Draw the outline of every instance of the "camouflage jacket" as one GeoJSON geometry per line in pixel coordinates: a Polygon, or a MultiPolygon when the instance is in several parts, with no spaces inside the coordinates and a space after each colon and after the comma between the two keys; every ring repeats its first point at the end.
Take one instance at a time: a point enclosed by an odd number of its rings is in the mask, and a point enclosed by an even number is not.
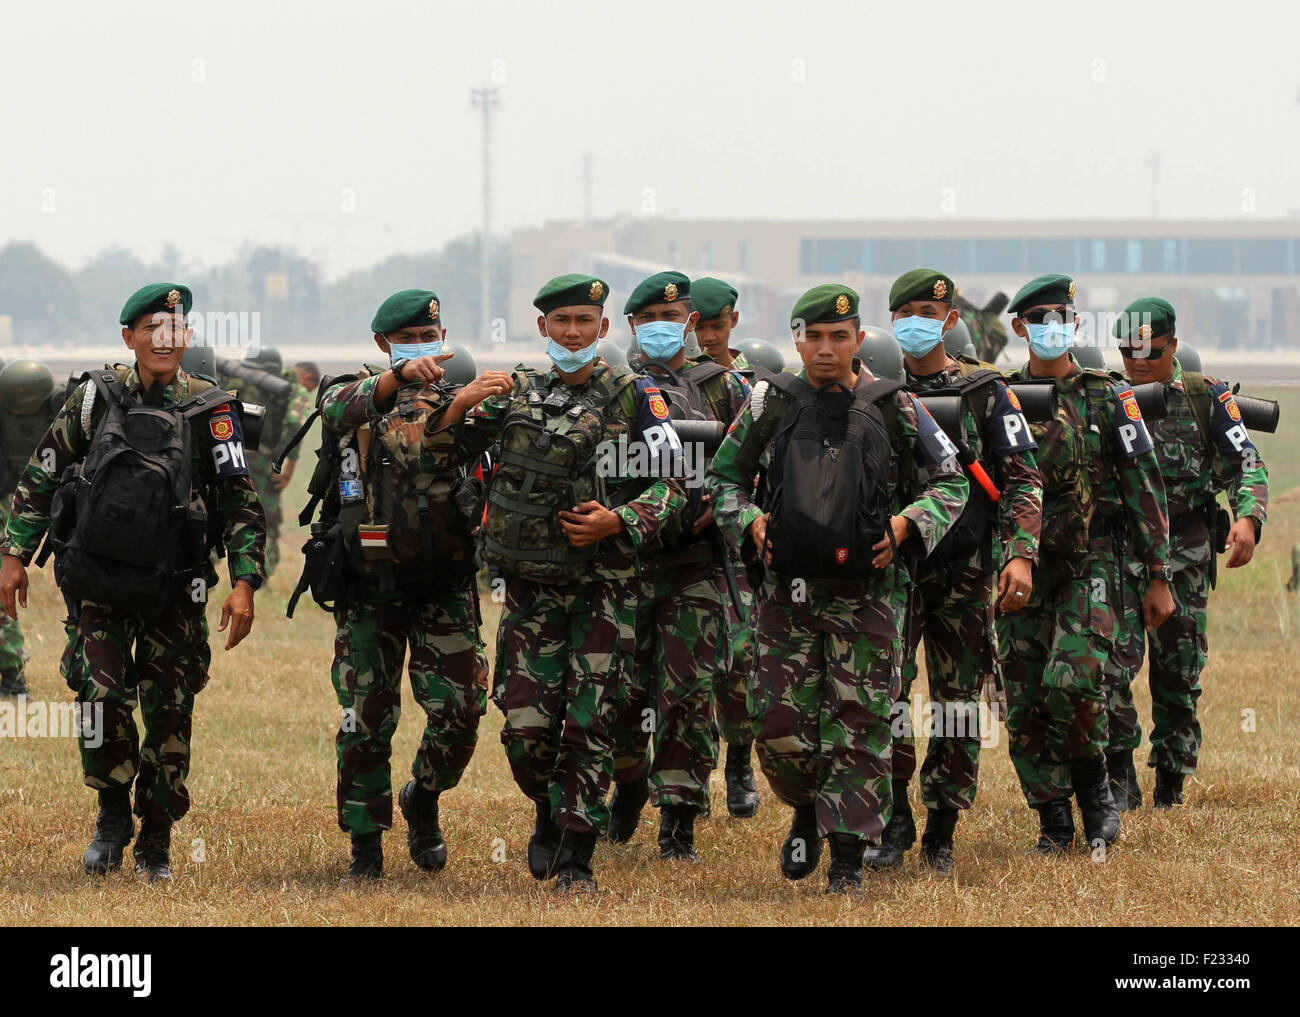
{"type": "MultiPolygon", "coordinates": [[[[52,500],[65,468],[84,460],[90,448],[91,438],[105,410],[101,400],[95,400],[88,434],[80,418],[88,382],[78,387],[55,419],[27,465],[15,496],[2,550],[18,556],[25,565],[31,562],[49,526],[52,500]]],[[[231,581],[255,577],[254,587],[265,580],[265,517],[254,486],[246,472],[229,477],[213,466],[217,439],[213,437],[201,418],[193,420],[193,474],[211,479],[217,505],[207,507],[220,516],[231,581]]],[[[192,394],[190,376],[179,368],[175,379],[163,389],[164,404],[181,403],[192,394]]],[[[142,403],[143,392],[136,369],[116,368],[131,398],[142,403]]],[[[215,583],[215,571],[209,563],[207,580],[215,583]]]]}
{"type": "MultiPolygon", "coordinates": [[[[1036,459],[1042,481],[1044,512],[1040,555],[1042,563],[1077,570],[1092,552],[1093,539],[1111,524],[1123,527],[1140,561],[1157,572],[1167,563],[1169,554],[1168,521],[1164,488],[1150,438],[1131,390],[1118,373],[1081,370],[1071,354],[1071,374],[1054,382],[1059,409],[1054,420],[1030,425],[1038,445],[1036,459]]],[[[1027,364],[1009,376],[1011,381],[1031,381],[1027,364]]]]}
{"type": "Polygon", "coordinates": [[[1175,357],[1173,378],[1166,387],[1167,416],[1149,423],[1167,499],[1171,533],[1171,564],[1176,570],[1190,564],[1206,564],[1210,554],[1209,526],[1204,511],[1213,505],[1218,492],[1225,491],[1237,518],[1252,517],[1262,526],[1267,517],[1268,477],[1267,467],[1242,428],[1237,443],[1229,432],[1239,424],[1231,414],[1235,407],[1226,384],[1208,375],[1204,376],[1212,411],[1210,416],[1211,446],[1202,432],[1192,402],[1185,389],[1183,371],[1175,357]]]}
{"type": "MultiPolygon", "coordinates": [[[[314,410],[313,396],[299,381],[296,373],[292,367],[286,366],[281,369],[280,375],[294,387],[286,413],[279,444],[281,449],[291,439],[314,410]]],[[[302,443],[300,443],[289,452],[287,461],[296,461],[301,453],[302,443]]],[[[280,448],[267,451],[272,460],[279,455],[280,448]]]]}
{"type": "MultiPolygon", "coordinates": [[[[757,383],[715,455],[706,482],[713,500],[719,525],[736,548],[745,548],[752,523],[765,512],[755,501],[756,475],[762,462],[769,461],[780,422],[794,400],[768,382],[757,383]]],[[[900,391],[895,396],[902,441],[911,444],[910,454],[924,480],[924,486],[910,504],[901,504],[899,479],[905,458],[903,449],[890,446],[888,482],[892,501],[890,513],[904,515],[914,525],[914,537],[924,554],[931,552],[960,514],[969,492],[968,482],[955,458],[935,442],[940,428],[911,394],[900,391]]],[[[857,364],[858,368],[857,388],[863,388],[876,379],[857,364]]],[[[894,585],[892,580],[884,580],[886,596],[894,585]]],[[[809,589],[817,589],[823,584],[810,580],[809,589]]],[[[798,375],[806,380],[805,371],[798,375]]]]}
{"type": "MultiPolygon", "coordinates": [[[[1020,556],[1036,564],[1042,520],[1042,484],[1035,458],[1035,446],[1028,424],[1004,382],[998,381],[976,389],[971,398],[982,401],[978,416],[972,412],[968,400],[964,415],[965,439],[1002,491],[1002,498],[997,504],[996,560],[1003,564],[1020,556]],[[985,428],[980,434],[979,421],[985,428]]],[[[918,393],[942,392],[962,380],[962,365],[985,367],[989,365],[963,358],[962,363],[951,359],[939,373],[922,377],[906,374],[908,387],[918,393]]]]}
{"type": "MultiPolygon", "coordinates": [[[[592,573],[592,579],[624,579],[635,575],[639,551],[654,542],[664,524],[686,505],[685,480],[679,476],[637,476],[621,473],[608,479],[606,485],[612,509],[624,522],[624,531],[602,542],[592,573]]],[[[444,462],[454,457],[472,458],[496,444],[508,415],[527,412],[527,393],[534,388],[522,364],[516,369],[514,386],[509,394],[485,399],[454,424],[428,432],[425,444],[444,462]]],[[[606,442],[645,442],[647,431],[653,428],[669,434],[671,443],[679,447],[662,396],[656,396],[651,380],[639,375],[633,383],[625,385],[605,406],[606,442]]],[[[601,362],[585,385],[572,391],[575,396],[600,400],[613,369],[601,362]]],[[[543,395],[566,384],[554,367],[537,375],[536,390],[543,395]]]]}

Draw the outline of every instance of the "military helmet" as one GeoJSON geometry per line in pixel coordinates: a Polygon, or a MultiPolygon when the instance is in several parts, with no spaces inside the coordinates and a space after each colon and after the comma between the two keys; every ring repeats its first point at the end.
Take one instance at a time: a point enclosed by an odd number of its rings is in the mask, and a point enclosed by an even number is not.
{"type": "Polygon", "coordinates": [[[960,352],[963,355],[971,359],[979,359],[978,351],[972,342],[968,342],[960,352]]]}
{"type": "Polygon", "coordinates": [[[1184,371],[1193,371],[1199,373],[1203,372],[1201,359],[1197,351],[1189,344],[1179,339],[1175,357],[1184,371]]]}
{"type": "Polygon", "coordinates": [[[1084,341],[1084,337],[1076,337],[1075,343],[1071,350],[1073,357],[1082,368],[1096,370],[1106,370],[1106,365],[1102,349],[1093,341],[1084,341]]]}
{"type": "Polygon", "coordinates": [[[959,316],[955,325],[943,335],[943,340],[946,351],[949,356],[954,358],[960,354],[965,354],[967,346],[973,346],[971,334],[964,320],[959,316]]]}
{"type": "Polygon", "coordinates": [[[598,339],[597,344],[597,353],[609,366],[628,366],[628,358],[611,339],[598,339]]]}
{"type": "Polygon", "coordinates": [[[188,373],[216,383],[217,379],[217,373],[215,349],[211,345],[193,343],[185,349],[181,359],[181,366],[188,373]]]}
{"type": "Polygon", "coordinates": [[[261,370],[278,375],[283,365],[282,356],[275,347],[262,344],[255,353],[250,353],[243,358],[245,362],[261,370]]]}
{"type": "Polygon", "coordinates": [[[779,374],[785,370],[785,358],[779,349],[773,344],[757,337],[750,337],[742,340],[736,346],[737,352],[743,356],[750,366],[764,369],[779,374]]]}
{"type": "Polygon", "coordinates": [[[8,363],[0,372],[0,407],[7,413],[22,416],[28,416],[48,409],[54,388],[54,379],[50,370],[42,363],[33,359],[21,359],[8,363]]]}
{"type": "Polygon", "coordinates": [[[862,363],[875,377],[904,382],[904,363],[901,349],[891,329],[868,325],[863,327],[865,337],[860,347],[858,355],[862,363]]]}
{"type": "Polygon", "coordinates": [[[460,386],[466,385],[473,381],[478,373],[476,364],[472,354],[467,348],[450,342],[444,342],[442,349],[443,354],[451,353],[455,355],[451,359],[443,361],[441,365],[445,373],[443,380],[445,384],[460,386]]]}

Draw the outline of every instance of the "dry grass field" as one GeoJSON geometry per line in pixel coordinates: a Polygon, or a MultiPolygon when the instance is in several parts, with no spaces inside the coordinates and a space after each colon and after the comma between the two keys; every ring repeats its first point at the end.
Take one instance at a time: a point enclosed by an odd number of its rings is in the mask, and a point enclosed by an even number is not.
{"type": "MultiPolygon", "coordinates": [[[[920,871],[914,848],[901,872],[866,878],[867,897],[853,902],[824,896],[825,871],[798,884],[780,878],[775,857],[790,816],[759,778],[765,801],[756,819],[731,821],[715,778],[713,817],[698,827],[699,866],[660,863],[654,846],[658,815],[648,808],[632,845],[598,847],[595,862],[602,892],[592,899],[559,899],[528,875],[523,857],[533,810],[513,786],[498,737],[501,717],[489,706],[475,756],[459,788],[443,797],[443,823],[450,845],[450,866],[435,876],[415,871],[406,853],[403,821],[386,839],[386,879],[372,889],[340,891],[336,881],[347,860],[347,840],[335,823],[333,738],[338,716],[329,678],[333,624],[307,600],[292,623],[282,613],[298,569],[298,533],[286,533],[282,569],[257,599],[257,622],[251,639],[230,654],[214,647],[213,679],[197,703],[191,814],[175,829],[174,882],[159,888],[144,886],[126,869],[101,880],[84,876],[79,861],[93,826],[94,795],[83,787],[72,739],[0,738],[0,924],[437,925],[467,924],[684,925],[997,925],[1300,924],[1300,653],[1300,596],[1283,592],[1293,542],[1300,541],[1300,488],[1300,449],[1300,389],[1273,389],[1285,399],[1284,433],[1260,441],[1278,483],[1264,543],[1250,568],[1225,575],[1211,603],[1211,653],[1201,710],[1206,742],[1200,771],[1188,783],[1186,808],[1125,815],[1122,837],[1102,864],[1087,855],[1050,861],[1026,853],[1037,834],[1036,816],[1024,806],[1004,742],[984,753],[979,798],[958,828],[956,878],[934,879],[920,871]]],[[[59,701],[71,698],[58,674],[62,605],[48,571],[33,574],[32,609],[24,617],[34,698],[59,701]]],[[[395,784],[402,784],[421,728],[408,694],[394,753],[395,784]]],[[[297,475],[289,505],[300,505],[306,469],[297,475]]],[[[1144,726],[1149,723],[1149,697],[1139,690],[1144,726]]],[[[1152,771],[1139,767],[1149,803],[1152,771]]],[[[489,647],[494,629],[493,605],[487,600],[489,647]]]]}

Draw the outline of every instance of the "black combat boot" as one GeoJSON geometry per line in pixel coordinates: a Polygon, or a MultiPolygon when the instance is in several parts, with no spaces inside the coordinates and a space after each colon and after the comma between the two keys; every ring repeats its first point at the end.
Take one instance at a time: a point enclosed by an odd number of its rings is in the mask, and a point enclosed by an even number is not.
{"type": "Polygon", "coordinates": [[[1043,855],[1065,854],[1071,851],[1073,845],[1075,830],[1072,802],[1069,797],[1054,800],[1036,808],[1040,815],[1040,837],[1034,850],[1043,855]]]}
{"type": "Polygon", "coordinates": [[[25,670],[21,667],[14,669],[6,669],[0,673],[0,696],[15,697],[27,695],[29,691],[25,676],[25,670]]]}
{"type": "Polygon", "coordinates": [[[901,865],[906,852],[916,841],[916,829],[908,795],[908,781],[893,781],[893,811],[878,847],[869,847],[864,854],[863,863],[867,868],[877,871],[891,869],[901,865]]]}
{"type": "Polygon", "coordinates": [[[781,850],[780,869],[782,875],[791,880],[798,880],[817,870],[822,852],[822,839],[818,832],[815,805],[811,803],[794,809],[790,828],[781,850]]]}
{"type": "Polygon", "coordinates": [[[556,855],[561,841],[561,830],[552,819],[550,802],[535,803],[536,815],[534,832],[528,843],[528,863],[529,871],[535,879],[545,880],[555,876],[556,855]]]}
{"type": "Polygon", "coordinates": [[[563,830],[555,861],[556,881],[555,892],[560,894],[575,893],[597,893],[598,886],[593,874],[591,862],[597,838],[596,833],[580,834],[567,830],[563,830]]]}
{"type": "Polygon", "coordinates": [[[840,894],[850,896],[863,896],[861,877],[864,841],[856,835],[837,833],[827,836],[830,855],[830,861],[827,894],[840,894]]]}
{"type": "Polygon", "coordinates": [[[135,859],[134,871],[136,875],[149,882],[169,881],[173,878],[170,866],[170,845],[172,824],[168,822],[142,821],[139,835],[136,839],[133,851],[135,859]]]}
{"type": "Polygon", "coordinates": [[[382,831],[377,831],[367,834],[351,834],[352,862],[340,881],[341,886],[355,885],[382,877],[383,864],[382,843],[382,831]]]}
{"type": "Polygon", "coordinates": [[[131,842],[134,832],[134,823],[131,811],[130,788],[116,788],[98,791],[99,809],[93,839],[83,855],[83,866],[87,874],[102,874],[121,867],[124,848],[131,842]]]}
{"type": "Polygon", "coordinates": [[[641,811],[649,797],[648,779],[644,778],[625,784],[615,783],[614,791],[610,803],[610,818],[606,838],[613,843],[626,843],[632,839],[638,827],[641,811]]]}
{"type": "Polygon", "coordinates": [[[1143,798],[1133,761],[1133,750],[1120,750],[1106,753],[1106,765],[1110,780],[1111,795],[1117,812],[1138,810],[1143,805],[1143,798]]]}
{"type": "Polygon", "coordinates": [[[661,820],[658,840],[661,860],[675,860],[698,862],[699,859],[694,849],[694,824],[698,811],[694,806],[683,804],[671,804],[661,807],[661,820]]]}
{"type": "Polygon", "coordinates": [[[760,799],[756,786],[752,765],[752,745],[730,744],[727,747],[725,766],[726,791],[728,812],[734,818],[747,818],[753,816],[759,807],[760,799]]]}
{"type": "Polygon", "coordinates": [[[921,840],[920,857],[922,864],[928,866],[938,875],[949,876],[955,870],[955,862],[953,852],[953,834],[959,818],[959,809],[930,809],[928,813],[926,828],[921,840]]]}
{"type": "Polygon", "coordinates": [[[1106,770],[1104,756],[1088,760],[1071,760],[1072,782],[1082,818],[1084,831],[1088,847],[1093,849],[1099,840],[1108,846],[1114,843],[1120,833],[1120,818],[1111,796],[1109,779],[1106,770]]]}
{"type": "Polygon", "coordinates": [[[1156,782],[1153,794],[1153,808],[1168,808],[1183,804],[1182,792],[1185,775],[1157,767],[1156,772],[1156,782]]]}
{"type": "Polygon", "coordinates": [[[438,794],[429,791],[413,780],[405,785],[399,796],[399,807],[408,825],[408,847],[412,860],[418,867],[427,871],[441,871],[447,862],[447,844],[439,825],[438,794]]]}

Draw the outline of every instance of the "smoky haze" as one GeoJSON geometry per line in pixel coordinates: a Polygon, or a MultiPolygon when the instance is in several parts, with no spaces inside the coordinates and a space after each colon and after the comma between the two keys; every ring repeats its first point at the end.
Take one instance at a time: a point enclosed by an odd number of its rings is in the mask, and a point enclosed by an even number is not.
{"type": "Polygon", "coordinates": [[[702,218],[1122,218],[1157,214],[1183,218],[1283,217],[1300,207],[1300,80],[1293,48],[1300,33],[1300,5],[1277,3],[893,4],[743,2],[648,6],[600,3],[254,3],[238,0],[194,9],[170,3],[18,5],[7,8],[0,74],[0,244],[25,239],[73,270],[107,247],[125,247],[148,261],[170,244],[195,266],[221,264],[252,244],[287,247],[315,260],[329,279],[369,266],[392,254],[433,250],[478,228],[481,215],[481,121],[468,102],[471,88],[494,83],[501,94],[493,141],[493,233],[583,213],[583,153],[594,160],[589,208],[595,216],[638,215],[702,218]],[[1159,158],[1153,197],[1151,153],[1159,158]]]}

